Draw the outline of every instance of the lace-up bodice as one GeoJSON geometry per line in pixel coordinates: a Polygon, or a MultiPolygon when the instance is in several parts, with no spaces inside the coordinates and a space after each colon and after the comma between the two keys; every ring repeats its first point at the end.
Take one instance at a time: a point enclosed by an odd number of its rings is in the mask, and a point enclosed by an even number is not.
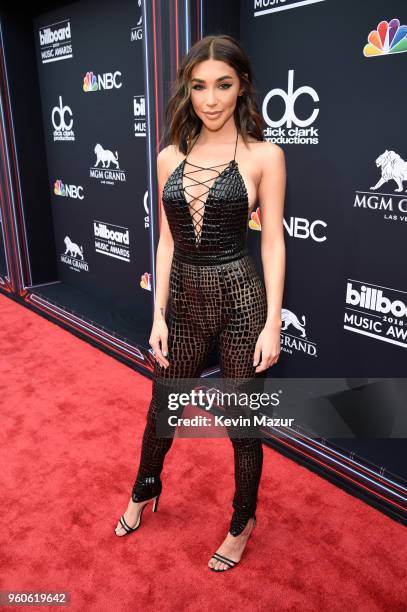
{"type": "Polygon", "coordinates": [[[237,134],[234,158],[228,162],[208,167],[202,167],[188,161],[187,157],[182,160],[169,177],[164,185],[162,198],[169,225],[174,241],[174,256],[187,263],[194,263],[202,265],[213,265],[237,259],[247,253],[246,243],[248,227],[248,196],[245,184],[235,159],[237,146],[238,132],[237,134]],[[210,170],[215,174],[204,180],[197,179],[196,174],[203,170],[210,170]],[[193,167],[186,172],[186,165],[193,167]],[[216,169],[225,166],[222,171],[216,169]]]}

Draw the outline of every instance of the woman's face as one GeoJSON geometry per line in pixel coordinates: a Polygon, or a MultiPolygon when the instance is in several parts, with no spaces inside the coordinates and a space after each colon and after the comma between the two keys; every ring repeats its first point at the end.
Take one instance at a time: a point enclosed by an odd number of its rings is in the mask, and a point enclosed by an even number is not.
{"type": "Polygon", "coordinates": [[[240,91],[240,84],[238,76],[235,70],[228,64],[222,61],[210,59],[201,62],[194,66],[191,75],[191,102],[195,112],[209,130],[218,130],[233,114],[240,91]]]}

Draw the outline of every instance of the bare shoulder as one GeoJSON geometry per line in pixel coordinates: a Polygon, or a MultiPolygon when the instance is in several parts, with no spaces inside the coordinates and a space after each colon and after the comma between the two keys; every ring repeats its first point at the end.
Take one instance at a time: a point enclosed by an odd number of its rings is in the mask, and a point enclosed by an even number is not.
{"type": "Polygon", "coordinates": [[[272,142],[255,140],[248,140],[250,156],[253,160],[254,164],[257,168],[270,168],[270,163],[280,164],[285,161],[284,151],[280,146],[272,142]]]}
{"type": "Polygon", "coordinates": [[[171,144],[167,146],[160,151],[157,156],[157,168],[169,174],[173,168],[177,165],[181,159],[182,155],[178,149],[178,148],[171,144]]]}
{"type": "Polygon", "coordinates": [[[157,156],[157,169],[162,172],[164,171],[165,173],[168,163],[170,162],[172,145],[168,145],[160,151],[159,152],[157,156]]]}
{"type": "Polygon", "coordinates": [[[183,156],[176,146],[172,144],[170,144],[160,151],[157,156],[157,170],[159,174],[166,178],[170,175],[183,158],[183,156]]]}
{"type": "Polygon", "coordinates": [[[275,163],[280,164],[285,161],[285,157],[284,150],[277,144],[272,142],[266,141],[258,142],[258,146],[256,146],[256,151],[257,159],[258,163],[262,166],[269,166],[270,163],[275,163]]]}
{"type": "Polygon", "coordinates": [[[285,154],[283,148],[272,142],[267,142],[265,141],[261,143],[256,152],[258,156],[257,161],[261,176],[261,182],[265,177],[269,183],[270,180],[281,180],[281,177],[285,176],[286,169],[285,160],[285,154]]]}

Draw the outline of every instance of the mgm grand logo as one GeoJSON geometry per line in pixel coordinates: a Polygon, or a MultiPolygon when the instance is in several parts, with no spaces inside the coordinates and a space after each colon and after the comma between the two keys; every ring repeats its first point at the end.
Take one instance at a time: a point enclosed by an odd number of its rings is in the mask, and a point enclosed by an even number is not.
{"type": "Polygon", "coordinates": [[[83,247],[72,241],[70,237],[65,236],[64,240],[65,246],[65,251],[60,256],[61,262],[68,265],[72,270],[78,272],[82,271],[89,272],[89,267],[88,262],[85,260],[83,252],[83,247]]]}
{"type": "Polygon", "coordinates": [[[113,185],[118,182],[126,182],[126,175],[124,170],[120,168],[117,151],[114,152],[108,149],[104,149],[101,144],[97,143],[94,148],[94,151],[96,158],[94,166],[90,168],[90,178],[97,178],[101,184],[106,184],[113,185]]]}
{"type": "Polygon", "coordinates": [[[369,190],[357,190],[355,195],[353,207],[360,210],[381,215],[383,219],[388,222],[407,222],[407,161],[397,153],[394,150],[386,150],[377,157],[375,161],[376,166],[379,170],[379,177],[375,184],[371,185],[369,190]]]}
{"type": "Polygon", "coordinates": [[[282,307],[281,314],[282,325],[281,330],[281,350],[292,355],[295,351],[300,352],[313,357],[317,357],[317,347],[316,343],[307,338],[306,329],[306,324],[305,315],[303,314],[300,320],[296,314],[290,310],[282,307]]]}

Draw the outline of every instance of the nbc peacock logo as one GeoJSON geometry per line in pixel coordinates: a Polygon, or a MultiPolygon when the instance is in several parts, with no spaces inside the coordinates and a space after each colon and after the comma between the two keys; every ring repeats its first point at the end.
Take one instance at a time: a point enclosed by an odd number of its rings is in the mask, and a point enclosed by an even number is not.
{"type": "Polygon", "coordinates": [[[147,290],[151,291],[152,290],[151,281],[151,274],[150,274],[147,272],[145,272],[145,273],[141,275],[140,283],[140,287],[147,290]]]}
{"type": "Polygon", "coordinates": [[[374,57],[391,54],[407,52],[407,25],[400,25],[399,19],[395,18],[388,22],[384,20],[379,23],[376,30],[372,30],[368,36],[368,44],[365,45],[363,49],[363,53],[365,57],[374,57]]]}
{"type": "Polygon", "coordinates": [[[251,213],[249,223],[249,228],[256,231],[261,231],[261,214],[260,207],[257,207],[256,210],[251,213]]]}
{"type": "Polygon", "coordinates": [[[66,192],[64,183],[59,179],[55,181],[54,186],[54,194],[60,196],[66,196],[66,192]]]}
{"type": "Polygon", "coordinates": [[[63,183],[63,181],[59,179],[54,181],[53,189],[55,195],[69,198],[83,200],[84,198],[83,187],[80,185],[69,184],[63,183]]]}
{"type": "Polygon", "coordinates": [[[92,71],[88,72],[87,72],[83,80],[83,91],[86,92],[93,91],[97,91],[98,89],[97,81],[96,77],[92,71]]]}

